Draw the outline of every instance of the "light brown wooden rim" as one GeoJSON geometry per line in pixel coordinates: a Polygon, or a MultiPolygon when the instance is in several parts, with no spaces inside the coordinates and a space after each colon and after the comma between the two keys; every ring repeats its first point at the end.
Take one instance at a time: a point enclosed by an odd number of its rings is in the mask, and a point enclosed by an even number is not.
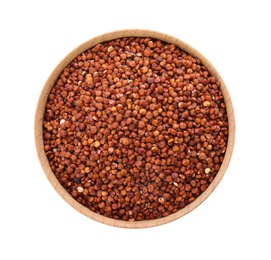
{"type": "Polygon", "coordinates": [[[34,133],[36,149],[39,160],[45,174],[51,184],[61,197],[72,207],[84,215],[98,222],[113,226],[125,228],[144,228],[156,226],[171,222],[187,214],[201,204],[213,191],[217,186],[224,175],[230,161],[233,151],[235,136],[235,123],[234,112],[230,96],[224,82],[219,74],[210,62],[198,51],[183,41],[167,34],[155,31],[138,29],[126,29],[107,33],[91,39],[82,44],[69,53],[56,67],[51,74],[45,84],[41,92],[37,105],[35,116],[34,129],[34,133]],[[229,136],[226,154],[224,160],[218,173],[213,181],[206,190],[196,200],[177,212],[166,217],[154,220],[138,221],[131,222],[127,221],[115,220],[95,213],[80,204],[70,196],[70,195],[60,184],[51,170],[50,166],[44,151],[43,138],[43,117],[45,109],[45,105],[50,91],[58,77],[65,67],[76,57],[84,51],[94,46],[99,43],[122,37],[149,37],[156,38],[175,45],[195,57],[199,58],[212,75],[216,77],[221,83],[221,90],[223,94],[227,110],[229,125],[229,136]]]}

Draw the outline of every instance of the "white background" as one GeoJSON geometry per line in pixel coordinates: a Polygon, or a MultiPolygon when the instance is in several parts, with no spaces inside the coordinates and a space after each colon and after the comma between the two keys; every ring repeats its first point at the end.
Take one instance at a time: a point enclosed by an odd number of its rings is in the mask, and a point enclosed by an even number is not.
{"type": "Polygon", "coordinates": [[[271,31],[270,1],[207,1],[146,1],[78,1],[21,1],[1,1],[0,6],[0,139],[1,154],[0,159],[0,259],[247,259],[271,259],[271,239],[270,182],[271,168],[270,151],[271,145],[270,128],[271,31]],[[155,30],[170,34],[183,40],[197,49],[209,59],[219,72],[228,87],[234,106],[236,121],[236,138],[233,156],[224,178],[209,198],[196,209],[182,218],[166,225],[152,228],[131,230],[112,227],[94,221],[83,216],[68,205],[55,191],[44,175],[36,154],[33,132],[34,115],[38,98],[44,83],[51,72],[62,58],[81,43],[95,36],[111,31],[125,28],[142,28],[155,30]]]}

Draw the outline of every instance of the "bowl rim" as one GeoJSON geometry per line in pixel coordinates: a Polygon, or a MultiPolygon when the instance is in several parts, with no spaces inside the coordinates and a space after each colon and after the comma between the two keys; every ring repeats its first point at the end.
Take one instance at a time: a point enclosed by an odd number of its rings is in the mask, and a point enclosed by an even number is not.
{"type": "Polygon", "coordinates": [[[235,120],[234,111],[230,95],[226,86],[220,75],[207,58],[194,48],[182,40],[168,34],[152,30],[138,29],[124,29],[105,33],[90,39],[81,44],[70,52],[62,59],[51,73],[45,83],[41,91],[36,108],[34,122],[34,136],[37,155],[42,168],[48,180],[56,191],[70,206],[78,211],[82,214],[91,219],[101,223],[116,227],[127,228],[144,228],[158,226],[171,222],[184,216],[199,206],[202,202],[206,200],[215,189],[223,177],[227,169],[231,159],[233,151],[235,138],[235,120]],[[99,43],[100,43],[124,37],[148,37],[158,39],[175,45],[189,54],[200,59],[202,63],[207,69],[221,84],[220,88],[223,95],[227,113],[229,130],[227,147],[223,161],[219,170],[216,176],[205,191],[192,202],[176,212],[168,216],[153,220],[131,221],[118,220],[95,213],[79,203],[72,197],[58,181],[51,169],[44,150],[43,137],[43,120],[46,102],[50,91],[59,76],[65,67],[76,57],[83,52],[99,43]]]}

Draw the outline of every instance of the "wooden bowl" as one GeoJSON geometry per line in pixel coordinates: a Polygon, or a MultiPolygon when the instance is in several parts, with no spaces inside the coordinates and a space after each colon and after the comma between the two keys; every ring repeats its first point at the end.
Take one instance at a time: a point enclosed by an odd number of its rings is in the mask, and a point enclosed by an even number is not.
{"type": "Polygon", "coordinates": [[[177,219],[185,215],[194,209],[204,201],[213,191],[217,186],[224,175],[230,161],[232,154],[234,145],[235,133],[235,121],[233,108],[230,96],[226,87],[222,79],[217,71],[205,57],[195,49],[181,40],[163,33],[147,30],[132,29],[134,30],[123,30],[107,33],[91,39],[77,47],[71,52],[58,64],[49,77],[44,86],[40,95],[36,109],[34,131],[36,148],[39,160],[44,172],[51,184],[58,193],[68,204],[81,213],[86,216],[101,223],[107,224],[113,226],[127,228],[143,228],[161,225],[177,219]],[[77,202],[61,185],[50,168],[49,163],[44,150],[43,139],[43,120],[46,102],[50,91],[59,76],[65,67],[76,57],[83,52],[99,43],[122,37],[149,37],[159,39],[166,42],[174,44],[191,55],[200,59],[204,65],[212,75],[216,77],[221,84],[221,88],[226,106],[229,126],[229,132],[227,148],[223,162],[219,171],[212,182],[204,192],[191,203],[182,209],[168,216],[159,219],[138,221],[128,222],[130,221],[117,220],[100,215],[91,211],[87,208],[77,202]]]}

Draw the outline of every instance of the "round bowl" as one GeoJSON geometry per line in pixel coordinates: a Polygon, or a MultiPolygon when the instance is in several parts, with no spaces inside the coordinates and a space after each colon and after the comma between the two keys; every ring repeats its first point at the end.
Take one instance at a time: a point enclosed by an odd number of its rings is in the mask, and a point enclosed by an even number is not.
{"type": "Polygon", "coordinates": [[[199,52],[188,44],[181,40],[166,34],[154,31],[146,30],[134,29],[132,30],[121,30],[107,33],[91,39],[82,44],[69,53],[56,67],[51,74],[45,84],[41,92],[37,105],[35,116],[34,128],[36,149],[40,163],[46,176],[51,184],[57,192],[70,206],[91,219],[108,225],[126,228],[143,228],[161,225],[178,219],[190,212],[202,203],[213,191],[217,186],[224,175],[230,161],[233,151],[235,135],[235,123],[234,112],[230,96],[224,82],[218,72],[206,58],[199,52]],[[96,45],[96,44],[124,37],[149,37],[158,39],[175,45],[189,54],[200,59],[202,63],[207,69],[221,84],[220,88],[224,97],[228,119],[228,126],[229,130],[227,147],[223,161],[217,175],[204,192],[192,202],[178,211],[160,219],[136,221],[131,221],[117,220],[95,213],[79,203],[67,192],[59,182],[52,171],[44,150],[43,139],[43,121],[45,109],[45,105],[50,91],[59,76],[63,70],[73,59],[86,50],[96,45]]]}

